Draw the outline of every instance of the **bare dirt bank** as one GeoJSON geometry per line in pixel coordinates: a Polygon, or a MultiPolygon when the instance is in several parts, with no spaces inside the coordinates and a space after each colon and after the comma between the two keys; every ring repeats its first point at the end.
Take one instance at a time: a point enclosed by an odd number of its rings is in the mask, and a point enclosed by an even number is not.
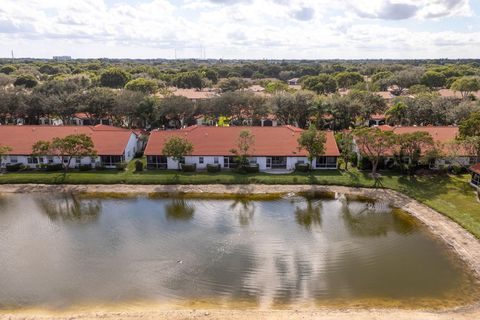
{"type": "MultiPolygon", "coordinates": [[[[386,202],[393,206],[407,211],[427,226],[431,233],[439,237],[457,253],[480,279],[480,241],[467,231],[450,219],[428,207],[398,192],[392,190],[344,187],[340,186],[282,185],[51,185],[29,184],[27,185],[0,185],[0,193],[62,192],[121,193],[130,194],[171,193],[242,194],[292,193],[313,191],[320,192],[332,192],[363,196],[386,202]]],[[[435,311],[380,309],[367,310],[347,309],[289,310],[231,310],[219,309],[197,310],[170,310],[150,308],[141,310],[107,311],[83,310],[79,312],[74,311],[63,314],[40,312],[26,312],[18,311],[11,313],[0,313],[0,319],[96,319],[100,318],[111,319],[269,319],[395,319],[433,319],[437,320],[450,319],[480,319],[480,303],[467,308],[447,311],[435,311]]]]}
{"type": "Polygon", "coordinates": [[[158,319],[181,320],[196,320],[200,319],[211,320],[238,320],[242,319],[269,320],[308,320],[312,319],[321,320],[472,320],[480,318],[480,312],[450,312],[438,313],[418,311],[388,310],[334,310],[322,309],[314,311],[284,310],[249,310],[245,311],[239,310],[181,310],[159,311],[137,311],[115,312],[89,312],[65,315],[45,314],[41,315],[25,314],[20,314],[0,315],[0,319],[10,319],[14,320],[21,319],[62,320],[75,320],[112,319],[130,320],[135,319],[155,320],[158,319]]]}

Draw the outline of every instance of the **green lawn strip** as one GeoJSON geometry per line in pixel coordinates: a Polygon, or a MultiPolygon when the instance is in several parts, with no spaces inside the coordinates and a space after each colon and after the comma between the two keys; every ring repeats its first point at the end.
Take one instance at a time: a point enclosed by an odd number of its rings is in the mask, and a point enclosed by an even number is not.
{"type": "Polygon", "coordinates": [[[480,239],[480,205],[473,190],[468,183],[469,175],[452,176],[448,175],[428,176],[415,177],[411,178],[393,172],[383,172],[381,178],[376,182],[368,176],[368,173],[353,169],[348,172],[337,170],[316,171],[311,173],[296,173],[277,175],[262,173],[244,175],[231,172],[209,173],[205,172],[185,173],[174,171],[146,171],[138,173],[134,173],[134,165],[130,164],[126,171],[101,171],[79,172],[32,172],[10,173],[0,175],[0,184],[27,183],[66,184],[220,184],[303,184],[338,185],[360,187],[372,187],[387,188],[399,191],[421,202],[451,218],[480,239]]]}

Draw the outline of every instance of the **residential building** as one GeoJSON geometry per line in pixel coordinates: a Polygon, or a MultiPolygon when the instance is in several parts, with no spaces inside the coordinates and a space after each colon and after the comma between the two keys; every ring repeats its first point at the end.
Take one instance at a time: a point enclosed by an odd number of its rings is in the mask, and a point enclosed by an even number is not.
{"type": "MultiPolygon", "coordinates": [[[[193,144],[193,152],[182,160],[183,163],[196,165],[197,169],[206,169],[208,164],[218,164],[224,169],[230,169],[236,167],[236,158],[232,150],[237,147],[239,137],[241,130],[249,130],[255,138],[249,154],[250,163],[257,163],[260,171],[278,170],[295,170],[295,163],[308,163],[307,152],[303,149],[299,149],[298,142],[302,129],[290,126],[264,127],[224,127],[193,126],[182,129],[167,131],[155,131],[151,133],[145,152],[147,159],[147,167],[153,169],[178,169],[178,162],[162,153],[165,142],[172,137],[183,137],[193,144]]],[[[326,131],[326,142],[324,155],[313,160],[313,169],[337,169],[337,159],[340,154],[332,131],[326,131]]]]}
{"type": "Polygon", "coordinates": [[[293,78],[289,80],[288,79],[288,84],[291,85],[295,86],[298,85],[299,81],[299,78],[293,78]]]}
{"type": "Polygon", "coordinates": [[[81,164],[89,164],[93,167],[101,166],[109,168],[114,168],[117,164],[130,161],[138,150],[138,138],[136,133],[131,130],[104,125],[90,126],[36,126],[24,125],[22,126],[0,126],[0,145],[5,145],[11,147],[12,151],[5,155],[2,165],[20,163],[27,165],[31,168],[35,168],[39,165],[44,164],[48,164],[61,163],[61,158],[50,155],[40,156],[32,155],[32,146],[39,140],[51,141],[57,137],[63,137],[75,134],[85,134],[91,137],[98,156],[90,157],[82,157],[79,159],[73,159],[70,164],[71,167],[77,167],[81,164]]]}
{"type": "Polygon", "coordinates": [[[377,114],[372,114],[366,124],[369,126],[376,126],[385,125],[386,121],[386,117],[385,114],[381,114],[375,113],[377,114]]]}
{"type": "Polygon", "coordinates": [[[99,118],[94,115],[82,112],[79,112],[74,114],[74,116],[69,119],[69,124],[73,125],[82,126],[89,126],[98,125],[98,124],[111,126],[112,124],[112,120],[107,118],[99,118]]]}
{"type": "Polygon", "coordinates": [[[470,169],[469,169],[472,175],[471,181],[471,185],[479,189],[480,189],[480,163],[478,163],[470,167],[470,169]]]}
{"type": "MultiPolygon", "coordinates": [[[[476,159],[475,155],[469,154],[467,150],[459,148],[455,154],[449,147],[449,143],[453,142],[459,134],[459,128],[452,126],[397,126],[395,127],[387,125],[382,125],[377,128],[386,131],[391,131],[396,134],[400,134],[418,132],[426,132],[431,135],[435,143],[440,149],[440,155],[436,158],[430,160],[429,167],[432,169],[438,169],[455,165],[467,167],[475,163],[476,159]]],[[[384,156],[385,164],[392,163],[396,160],[394,158],[396,150],[392,148],[384,156]]],[[[422,154],[428,150],[421,150],[422,154]]],[[[360,154],[358,147],[356,151],[360,154]]],[[[404,159],[404,161],[411,161],[408,159],[404,159]]]]}

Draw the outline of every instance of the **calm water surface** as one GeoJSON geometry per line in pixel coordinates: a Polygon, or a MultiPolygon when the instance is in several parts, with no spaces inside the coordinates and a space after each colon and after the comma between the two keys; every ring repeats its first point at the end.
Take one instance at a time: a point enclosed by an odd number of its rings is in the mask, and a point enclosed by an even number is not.
{"type": "Polygon", "coordinates": [[[62,307],[85,303],[148,301],[182,304],[191,301],[206,301],[222,305],[244,300],[255,306],[281,306],[297,304],[322,304],[334,301],[349,304],[370,301],[377,303],[403,303],[425,305],[455,301],[464,304],[475,292],[475,284],[462,264],[408,215],[383,204],[348,199],[342,195],[329,199],[293,196],[267,201],[196,199],[155,199],[144,197],[125,199],[84,198],[77,195],[0,195],[0,308],[34,307],[39,306],[62,307]]]}

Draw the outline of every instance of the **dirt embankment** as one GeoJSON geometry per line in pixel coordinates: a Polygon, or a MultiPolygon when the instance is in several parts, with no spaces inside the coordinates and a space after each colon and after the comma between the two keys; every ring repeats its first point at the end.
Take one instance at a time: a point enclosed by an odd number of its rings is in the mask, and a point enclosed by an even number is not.
{"type": "MultiPolygon", "coordinates": [[[[467,231],[450,219],[426,206],[396,191],[381,189],[372,189],[335,186],[285,185],[34,185],[0,185],[0,193],[63,192],[110,192],[131,194],[136,193],[175,193],[179,192],[213,194],[254,194],[306,192],[310,191],[321,192],[335,192],[363,196],[383,201],[408,212],[425,224],[433,234],[443,239],[468,265],[480,279],[480,241],[467,231]]],[[[382,319],[409,320],[415,319],[428,320],[449,320],[480,319],[480,304],[463,309],[450,311],[435,312],[412,310],[371,310],[343,309],[339,310],[331,309],[305,310],[226,310],[222,309],[206,310],[158,310],[154,309],[142,310],[96,312],[92,310],[62,314],[19,312],[0,314],[0,319],[148,319],[253,319],[257,320],[268,319],[332,319],[365,320],[382,319]]]]}

